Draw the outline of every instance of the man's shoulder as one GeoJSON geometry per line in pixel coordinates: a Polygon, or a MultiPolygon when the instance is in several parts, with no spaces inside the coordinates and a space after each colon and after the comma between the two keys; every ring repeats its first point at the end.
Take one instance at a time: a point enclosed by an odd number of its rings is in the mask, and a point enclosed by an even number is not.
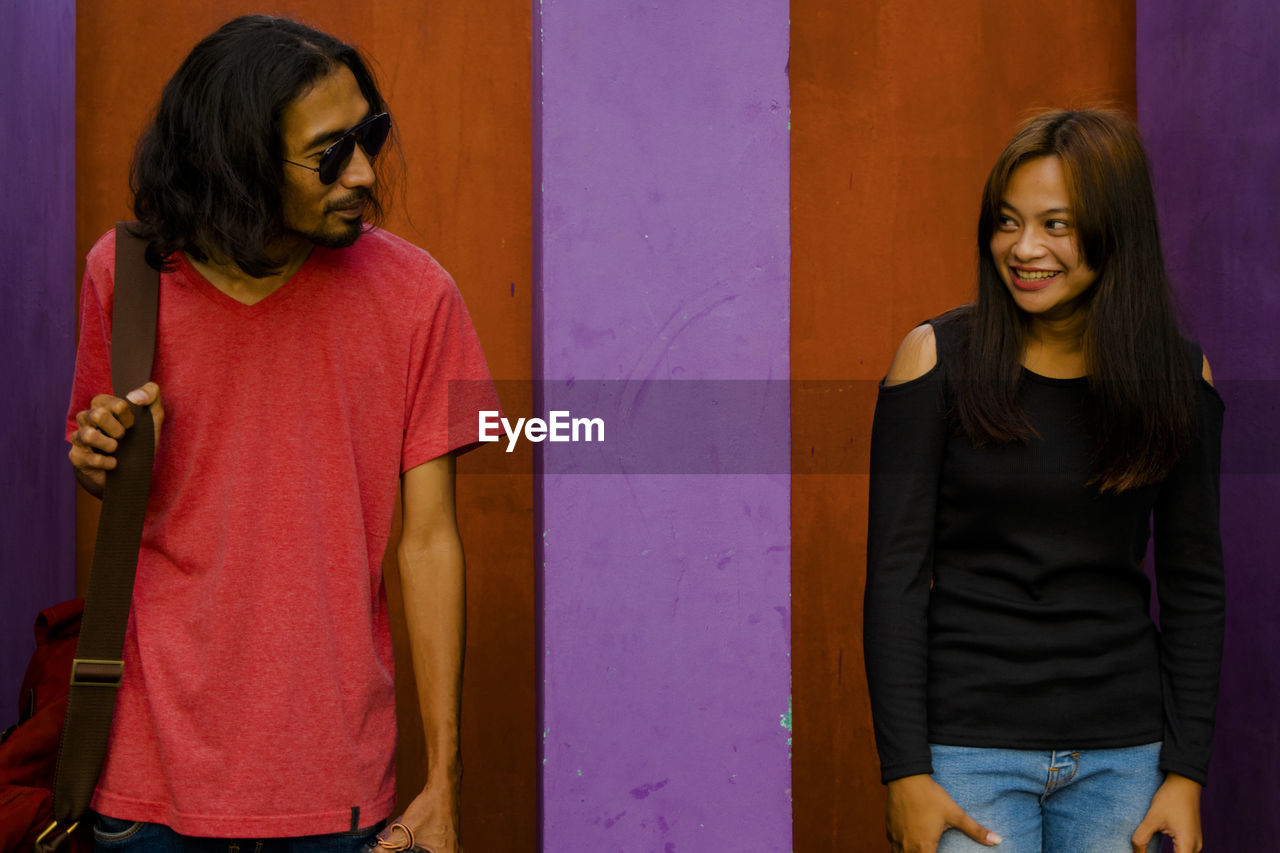
{"type": "Polygon", "coordinates": [[[419,272],[447,277],[445,270],[427,251],[403,238],[380,228],[372,228],[366,232],[348,249],[339,251],[348,260],[362,267],[369,267],[380,270],[386,267],[394,267],[401,272],[419,272]]]}
{"type": "Polygon", "coordinates": [[[114,267],[116,236],[114,227],[101,235],[94,243],[85,255],[85,264],[83,278],[83,286],[90,287],[98,294],[97,298],[106,306],[110,306],[114,289],[114,267]]]}
{"type": "Polygon", "coordinates": [[[404,312],[406,304],[421,306],[418,311],[430,311],[435,307],[461,298],[454,280],[428,252],[401,237],[381,229],[370,229],[348,248],[325,250],[312,254],[319,262],[311,274],[334,279],[339,291],[370,306],[390,306],[393,311],[404,312]]]}
{"type": "Polygon", "coordinates": [[[114,263],[116,236],[114,226],[101,235],[92,246],[86,255],[86,264],[91,268],[102,267],[111,268],[114,263]]]}

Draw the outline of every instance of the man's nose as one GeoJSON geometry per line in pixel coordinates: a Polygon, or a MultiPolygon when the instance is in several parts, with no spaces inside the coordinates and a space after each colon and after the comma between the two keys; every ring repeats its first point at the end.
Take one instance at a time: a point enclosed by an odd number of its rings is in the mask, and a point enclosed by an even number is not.
{"type": "Polygon", "coordinates": [[[357,144],[339,179],[342,184],[347,187],[364,187],[369,188],[374,185],[376,178],[371,160],[364,151],[361,145],[357,144]]]}

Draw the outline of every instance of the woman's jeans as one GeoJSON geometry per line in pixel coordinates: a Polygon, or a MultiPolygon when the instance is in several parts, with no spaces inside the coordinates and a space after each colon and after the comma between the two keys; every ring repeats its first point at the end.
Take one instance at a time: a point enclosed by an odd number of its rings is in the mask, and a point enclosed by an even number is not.
{"type": "MultiPolygon", "coordinates": [[[[1004,839],[997,848],[985,847],[952,828],[943,834],[937,853],[971,853],[994,850],[1000,853],[1132,853],[1131,839],[1165,777],[1158,767],[1160,743],[1132,747],[1073,751],[1023,750],[932,745],[933,777],[972,818],[1004,839]]],[[[1161,835],[1155,836],[1147,853],[1159,853],[1161,835]]]]}
{"type": "Polygon", "coordinates": [[[357,853],[373,842],[382,824],[354,832],[289,838],[245,839],[217,838],[197,838],[179,835],[167,826],[160,824],[135,822],[100,816],[94,828],[95,850],[101,853],[357,853]]]}

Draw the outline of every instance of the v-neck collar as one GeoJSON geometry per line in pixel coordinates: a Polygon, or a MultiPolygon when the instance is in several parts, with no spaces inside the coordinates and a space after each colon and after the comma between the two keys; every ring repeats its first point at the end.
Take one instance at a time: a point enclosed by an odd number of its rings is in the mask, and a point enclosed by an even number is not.
{"type": "Polygon", "coordinates": [[[305,289],[306,281],[310,277],[316,253],[324,250],[318,246],[313,248],[306,260],[281,286],[262,299],[250,304],[234,298],[217,287],[196,269],[183,252],[175,253],[177,264],[173,272],[179,280],[183,281],[218,307],[243,317],[263,316],[275,312],[278,305],[288,305],[296,300],[295,294],[305,289]]]}

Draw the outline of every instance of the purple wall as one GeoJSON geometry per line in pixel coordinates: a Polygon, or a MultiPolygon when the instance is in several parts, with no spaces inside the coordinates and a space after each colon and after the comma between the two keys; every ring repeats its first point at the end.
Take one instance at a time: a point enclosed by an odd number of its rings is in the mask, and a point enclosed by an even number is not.
{"type": "Polygon", "coordinates": [[[0,729],[16,722],[18,687],[34,644],[31,629],[37,610],[74,595],[74,486],[61,436],[74,357],[75,274],[74,177],[74,106],[75,0],[10,0],[0,5],[0,128],[0,181],[7,202],[0,207],[0,269],[5,270],[0,292],[0,361],[6,405],[0,467],[0,707],[0,729]]]}
{"type": "MultiPolygon", "coordinates": [[[[537,128],[541,193],[535,210],[540,230],[538,347],[545,393],[590,379],[606,379],[593,412],[590,394],[574,394],[575,405],[616,425],[670,390],[672,381],[701,380],[710,399],[721,380],[764,379],[754,412],[743,406],[742,420],[773,425],[767,443],[786,450],[789,303],[787,1],[743,0],[732,12],[699,1],[614,4],[588,0],[543,0],[538,9],[537,128]]],[[[620,463],[621,474],[567,474],[548,466],[540,494],[543,627],[543,849],[550,851],[789,851],[790,845],[789,678],[789,476],[771,465],[745,466],[730,442],[707,442],[708,469],[748,473],[662,474],[662,456],[650,447],[620,463]]],[[[662,440],[677,448],[702,440],[697,416],[662,440]]]]}
{"type": "Polygon", "coordinates": [[[1280,494],[1276,425],[1280,417],[1280,240],[1276,234],[1280,201],[1280,8],[1271,0],[1244,0],[1220,5],[1191,0],[1138,0],[1137,71],[1140,121],[1152,161],[1167,256],[1189,333],[1201,340],[1227,406],[1224,442],[1222,524],[1228,581],[1228,623],[1215,752],[1204,812],[1206,849],[1268,849],[1280,834],[1280,811],[1275,810],[1274,769],[1280,762],[1280,686],[1275,661],[1280,649],[1280,622],[1274,614],[1280,598],[1280,537],[1276,523],[1280,494]]]}

